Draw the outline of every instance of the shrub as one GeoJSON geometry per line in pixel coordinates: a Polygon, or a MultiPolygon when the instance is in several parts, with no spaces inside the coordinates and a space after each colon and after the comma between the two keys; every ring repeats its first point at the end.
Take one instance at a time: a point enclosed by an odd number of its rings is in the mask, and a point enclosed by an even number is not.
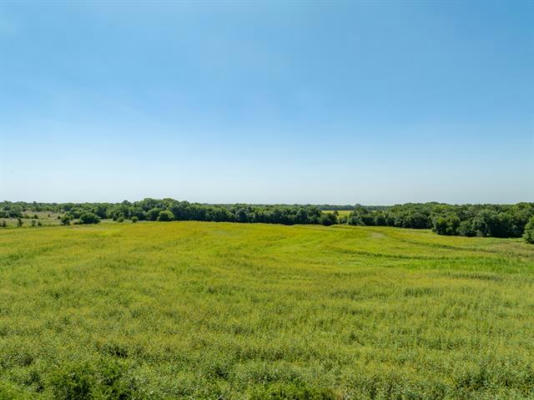
{"type": "MultiPolygon", "coordinates": [[[[61,218],[61,224],[64,225],[70,225],[71,220],[71,216],[68,214],[64,214],[61,218]]],[[[59,219],[59,216],[58,217],[59,219]]]]}
{"type": "Polygon", "coordinates": [[[128,369],[117,361],[106,359],[102,359],[94,365],[87,363],[73,363],[65,365],[53,373],[50,381],[54,395],[54,399],[63,400],[107,399],[114,400],[140,399],[144,398],[136,382],[129,374],[128,369]]]}
{"type": "Polygon", "coordinates": [[[17,218],[17,225],[18,227],[22,227],[23,226],[23,222],[21,218],[17,218]]]}
{"type": "Polygon", "coordinates": [[[331,213],[323,213],[321,216],[319,221],[322,225],[329,226],[337,223],[337,217],[335,214],[331,213]]]}
{"type": "Polygon", "coordinates": [[[81,224],[95,224],[100,222],[100,218],[95,214],[91,212],[85,212],[81,214],[79,219],[81,224]]]}
{"type": "Polygon", "coordinates": [[[121,216],[117,218],[117,222],[120,223],[124,222],[124,218],[121,214],[121,216]]]}
{"type": "Polygon", "coordinates": [[[65,399],[88,400],[92,398],[92,389],[95,384],[94,372],[88,364],[80,364],[78,365],[73,365],[65,366],[61,369],[55,372],[51,379],[51,382],[54,394],[54,398],[59,399],[65,399]]]}
{"type": "Polygon", "coordinates": [[[157,220],[161,211],[161,209],[159,208],[152,208],[154,209],[150,209],[147,213],[147,219],[153,221],[157,220]]]}
{"type": "Polygon", "coordinates": [[[532,216],[527,224],[526,224],[523,238],[529,243],[534,244],[534,215],[533,218],[532,216]]]}
{"type": "Polygon", "coordinates": [[[473,229],[473,224],[471,220],[466,220],[461,222],[458,228],[458,233],[459,235],[471,237],[476,235],[476,232],[474,228],[473,229]]]}
{"type": "Polygon", "coordinates": [[[458,233],[458,229],[460,224],[460,220],[459,217],[453,214],[451,214],[444,216],[439,216],[434,220],[433,225],[433,229],[437,234],[444,235],[455,235],[458,233]]]}
{"type": "Polygon", "coordinates": [[[174,215],[171,211],[167,210],[162,210],[161,212],[160,210],[157,220],[160,221],[170,221],[174,220],[175,216],[174,215]]]}
{"type": "Polygon", "coordinates": [[[275,400],[279,399],[304,400],[334,400],[340,398],[333,391],[327,388],[310,386],[300,383],[299,384],[293,383],[278,383],[280,384],[266,385],[267,386],[257,388],[250,396],[250,400],[275,400]]]}
{"type": "Polygon", "coordinates": [[[138,218],[137,216],[133,216],[131,219],[132,223],[136,223],[138,222],[138,218]]]}

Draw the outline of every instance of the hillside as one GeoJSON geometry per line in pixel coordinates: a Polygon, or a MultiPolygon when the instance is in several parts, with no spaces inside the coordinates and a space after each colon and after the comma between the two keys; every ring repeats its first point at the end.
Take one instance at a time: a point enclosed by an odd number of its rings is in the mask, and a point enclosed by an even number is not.
{"type": "Polygon", "coordinates": [[[244,224],[204,222],[142,222],[135,224],[102,223],[98,225],[0,230],[0,398],[56,399],[111,398],[363,398],[473,398],[532,398],[534,377],[534,248],[519,239],[474,238],[437,236],[430,231],[381,227],[244,224]]]}

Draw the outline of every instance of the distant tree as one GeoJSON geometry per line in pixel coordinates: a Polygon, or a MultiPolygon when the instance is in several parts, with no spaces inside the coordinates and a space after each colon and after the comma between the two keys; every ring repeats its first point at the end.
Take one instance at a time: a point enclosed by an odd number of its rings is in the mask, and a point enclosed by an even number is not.
{"type": "Polygon", "coordinates": [[[147,219],[151,221],[155,221],[158,219],[159,215],[162,210],[159,208],[153,208],[146,212],[147,215],[147,219]]]}
{"type": "Polygon", "coordinates": [[[303,224],[307,223],[308,219],[308,214],[305,208],[300,208],[297,212],[295,216],[295,219],[296,223],[301,224],[303,224]]]}
{"type": "MultiPolygon", "coordinates": [[[[70,225],[72,219],[70,215],[71,214],[65,213],[61,218],[61,224],[64,225],[70,225]]],[[[59,216],[58,217],[59,219],[59,216]]]]}
{"type": "Polygon", "coordinates": [[[18,227],[22,227],[23,226],[23,222],[21,218],[19,218],[21,217],[17,218],[17,225],[18,227]]]}
{"type": "Polygon", "coordinates": [[[492,209],[482,209],[473,219],[473,227],[477,234],[481,236],[506,237],[512,236],[514,230],[512,217],[508,213],[502,212],[499,213],[492,209]]]}
{"type": "Polygon", "coordinates": [[[96,224],[100,222],[100,218],[95,214],[91,212],[84,212],[80,215],[79,219],[81,224],[96,224]]]}
{"type": "Polygon", "coordinates": [[[157,220],[160,221],[170,221],[174,220],[174,215],[171,211],[167,210],[162,210],[161,212],[160,210],[157,220]]]}
{"type": "Polygon", "coordinates": [[[459,235],[471,237],[476,235],[476,231],[473,227],[473,225],[472,220],[465,220],[460,222],[460,224],[458,228],[458,233],[459,235]]]}
{"type": "Polygon", "coordinates": [[[94,210],[94,212],[99,218],[103,219],[107,217],[107,204],[103,204],[98,204],[97,205],[94,210]]]}
{"type": "Polygon", "coordinates": [[[325,226],[329,226],[337,223],[337,216],[332,213],[323,213],[321,216],[319,221],[320,223],[321,224],[325,226]]]}
{"type": "Polygon", "coordinates": [[[240,222],[244,223],[245,222],[249,222],[249,217],[247,213],[247,210],[243,208],[240,208],[240,209],[236,211],[235,216],[236,222],[240,222]]]}
{"type": "Polygon", "coordinates": [[[523,237],[527,242],[528,243],[534,244],[534,216],[530,218],[529,222],[525,225],[525,229],[523,237]]]}
{"type": "Polygon", "coordinates": [[[385,213],[379,212],[375,215],[374,220],[374,225],[378,226],[382,226],[386,225],[386,218],[384,214],[385,213]]]}
{"type": "Polygon", "coordinates": [[[134,216],[138,219],[136,220],[142,220],[146,219],[146,214],[144,210],[140,207],[136,206],[132,206],[130,213],[131,217],[132,215],[132,221],[134,216]]]}
{"type": "Polygon", "coordinates": [[[7,226],[7,224],[5,220],[2,220],[1,224],[0,225],[1,227],[6,228],[7,226]]]}
{"type": "Polygon", "coordinates": [[[437,233],[441,235],[454,235],[458,234],[458,228],[460,224],[460,220],[458,216],[454,214],[448,214],[450,215],[439,216],[435,218],[433,225],[433,230],[437,233]]]}
{"type": "Polygon", "coordinates": [[[358,214],[353,213],[349,216],[348,220],[348,224],[353,225],[364,225],[364,223],[360,215],[358,214]]]}
{"type": "Polygon", "coordinates": [[[34,219],[32,219],[31,222],[31,226],[34,227],[37,225],[37,221],[34,219]]]}
{"type": "Polygon", "coordinates": [[[341,224],[347,224],[348,222],[348,217],[344,215],[345,216],[338,217],[338,223],[341,224]]]}
{"type": "Polygon", "coordinates": [[[120,223],[124,222],[124,218],[121,214],[121,216],[120,216],[115,220],[119,223],[120,223]]]}
{"type": "Polygon", "coordinates": [[[8,217],[13,218],[22,218],[22,208],[19,206],[13,206],[7,210],[8,216],[8,217]]]}
{"type": "Polygon", "coordinates": [[[139,219],[138,217],[134,215],[131,219],[132,223],[137,223],[139,219]]]}

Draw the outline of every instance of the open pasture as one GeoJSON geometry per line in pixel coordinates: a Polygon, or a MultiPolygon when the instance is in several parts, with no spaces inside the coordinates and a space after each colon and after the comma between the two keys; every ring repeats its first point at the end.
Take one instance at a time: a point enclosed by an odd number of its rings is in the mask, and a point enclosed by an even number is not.
{"type": "MultiPolygon", "coordinates": [[[[352,210],[337,210],[338,215],[340,217],[347,217],[351,214],[352,210]]],[[[323,210],[323,213],[334,213],[336,210],[323,210]]]]}
{"type": "Polygon", "coordinates": [[[519,239],[470,238],[438,236],[429,231],[372,227],[297,225],[293,226],[195,222],[113,224],[0,230],[0,399],[172,399],[177,398],[252,399],[534,399],[534,249],[519,239]]]}
{"type": "MultiPolygon", "coordinates": [[[[22,223],[22,227],[36,227],[39,223],[43,226],[49,226],[60,225],[61,222],[59,213],[44,211],[28,211],[24,213],[24,217],[20,219],[22,223]]],[[[18,218],[9,218],[5,217],[0,219],[0,225],[5,221],[6,227],[18,227],[18,218]]]]}

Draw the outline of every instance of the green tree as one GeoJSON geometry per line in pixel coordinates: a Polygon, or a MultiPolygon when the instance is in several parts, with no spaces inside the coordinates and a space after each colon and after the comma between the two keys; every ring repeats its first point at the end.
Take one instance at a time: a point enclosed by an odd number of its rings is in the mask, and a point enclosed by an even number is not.
{"type": "Polygon", "coordinates": [[[337,223],[337,216],[332,213],[323,213],[321,216],[319,221],[322,225],[329,226],[337,223]]]}
{"type": "Polygon", "coordinates": [[[443,216],[438,216],[434,221],[433,226],[433,230],[437,233],[441,235],[458,235],[458,229],[460,224],[460,220],[458,216],[454,214],[450,214],[443,216]]]}
{"type": "Polygon", "coordinates": [[[162,210],[159,208],[153,208],[148,211],[147,212],[147,219],[151,221],[154,221],[158,219],[159,215],[162,210]]]}
{"type": "Polygon", "coordinates": [[[85,212],[80,215],[80,223],[85,224],[95,224],[100,222],[100,218],[95,214],[91,212],[85,212]]]}
{"type": "Polygon", "coordinates": [[[524,234],[523,236],[525,240],[529,243],[534,244],[534,215],[533,218],[532,216],[527,224],[526,223],[524,234]]]}
{"type": "Polygon", "coordinates": [[[460,224],[458,228],[458,233],[459,235],[471,237],[476,235],[476,232],[473,226],[472,220],[465,220],[460,223],[460,224]]]}
{"type": "Polygon", "coordinates": [[[170,221],[174,220],[174,215],[171,211],[167,210],[162,210],[161,212],[160,210],[157,220],[160,221],[170,221]]]}
{"type": "Polygon", "coordinates": [[[247,212],[247,210],[243,208],[240,208],[240,209],[236,211],[235,216],[236,222],[243,222],[241,223],[249,222],[249,218],[247,212]]]}

